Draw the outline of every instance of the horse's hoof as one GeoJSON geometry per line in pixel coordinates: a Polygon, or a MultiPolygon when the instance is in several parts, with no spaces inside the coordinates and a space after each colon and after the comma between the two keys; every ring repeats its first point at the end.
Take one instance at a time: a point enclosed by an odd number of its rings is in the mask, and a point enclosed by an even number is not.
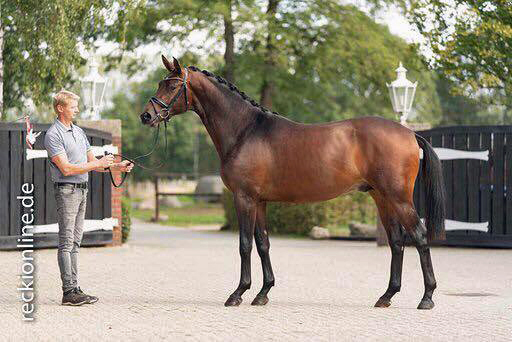
{"type": "Polygon", "coordinates": [[[432,309],[435,305],[433,301],[430,299],[422,299],[417,308],[417,309],[424,310],[428,310],[432,309]]]}
{"type": "Polygon", "coordinates": [[[257,295],[252,302],[251,305],[262,306],[267,304],[269,300],[267,296],[261,296],[257,295]]]}
{"type": "Polygon", "coordinates": [[[242,302],[242,298],[240,297],[236,297],[230,296],[227,300],[224,305],[227,307],[232,306],[239,306],[242,302]]]}
{"type": "Polygon", "coordinates": [[[375,307],[386,308],[390,306],[391,304],[391,303],[390,299],[382,298],[381,296],[374,306],[375,307]]]}

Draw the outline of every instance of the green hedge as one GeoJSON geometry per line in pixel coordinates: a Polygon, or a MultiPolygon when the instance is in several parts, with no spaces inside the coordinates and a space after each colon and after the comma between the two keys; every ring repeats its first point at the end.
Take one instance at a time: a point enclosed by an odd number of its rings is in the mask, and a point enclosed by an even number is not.
{"type": "MultiPolygon", "coordinates": [[[[331,227],[343,226],[352,221],[367,223],[376,223],[377,210],[372,198],[366,193],[355,192],[328,201],[304,204],[268,203],[267,208],[267,224],[270,231],[276,233],[293,233],[303,235],[308,234],[312,227],[316,226],[331,227]]],[[[222,200],[225,212],[226,222],[226,226],[232,230],[238,230],[237,218],[232,193],[228,190],[224,190],[222,200]]]]}
{"type": "Polygon", "coordinates": [[[121,203],[122,219],[122,223],[121,227],[122,231],[122,243],[125,243],[128,239],[130,234],[131,226],[131,202],[129,198],[127,198],[123,197],[121,203]]]}

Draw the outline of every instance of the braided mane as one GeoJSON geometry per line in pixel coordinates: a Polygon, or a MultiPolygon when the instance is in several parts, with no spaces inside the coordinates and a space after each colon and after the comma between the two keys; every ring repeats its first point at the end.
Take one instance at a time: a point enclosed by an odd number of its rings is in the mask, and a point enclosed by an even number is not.
{"type": "Polygon", "coordinates": [[[271,111],[249,97],[245,92],[241,91],[233,84],[221,77],[210,72],[206,70],[202,70],[194,66],[189,66],[188,68],[193,71],[197,71],[207,76],[215,79],[218,83],[226,85],[231,91],[236,93],[240,95],[244,100],[249,102],[253,106],[267,113],[271,113],[276,115],[280,114],[274,111],[271,111]]]}

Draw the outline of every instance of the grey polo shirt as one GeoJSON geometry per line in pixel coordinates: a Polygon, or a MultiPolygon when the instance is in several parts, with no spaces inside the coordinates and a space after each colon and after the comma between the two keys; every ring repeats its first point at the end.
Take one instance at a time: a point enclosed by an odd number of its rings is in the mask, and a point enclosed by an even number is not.
{"type": "Polygon", "coordinates": [[[48,153],[48,158],[51,176],[53,182],[61,182],[80,183],[88,181],[88,173],[78,175],[64,176],[57,166],[51,161],[51,158],[60,154],[65,153],[69,162],[72,164],[81,164],[87,162],[87,153],[91,148],[88,140],[83,130],[78,126],[71,124],[71,128],[67,128],[60,120],[56,119],[53,124],[46,132],[44,143],[45,148],[48,153]]]}

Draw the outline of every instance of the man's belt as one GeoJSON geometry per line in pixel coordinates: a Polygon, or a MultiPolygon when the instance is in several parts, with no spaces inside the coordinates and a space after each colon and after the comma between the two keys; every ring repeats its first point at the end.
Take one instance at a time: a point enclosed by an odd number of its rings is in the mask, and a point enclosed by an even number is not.
{"type": "Polygon", "coordinates": [[[71,185],[76,188],[88,189],[88,183],[86,182],[80,183],[62,182],[57,182],[56,181],[55,186],[59,187],[60,186],[71,185]]]}

